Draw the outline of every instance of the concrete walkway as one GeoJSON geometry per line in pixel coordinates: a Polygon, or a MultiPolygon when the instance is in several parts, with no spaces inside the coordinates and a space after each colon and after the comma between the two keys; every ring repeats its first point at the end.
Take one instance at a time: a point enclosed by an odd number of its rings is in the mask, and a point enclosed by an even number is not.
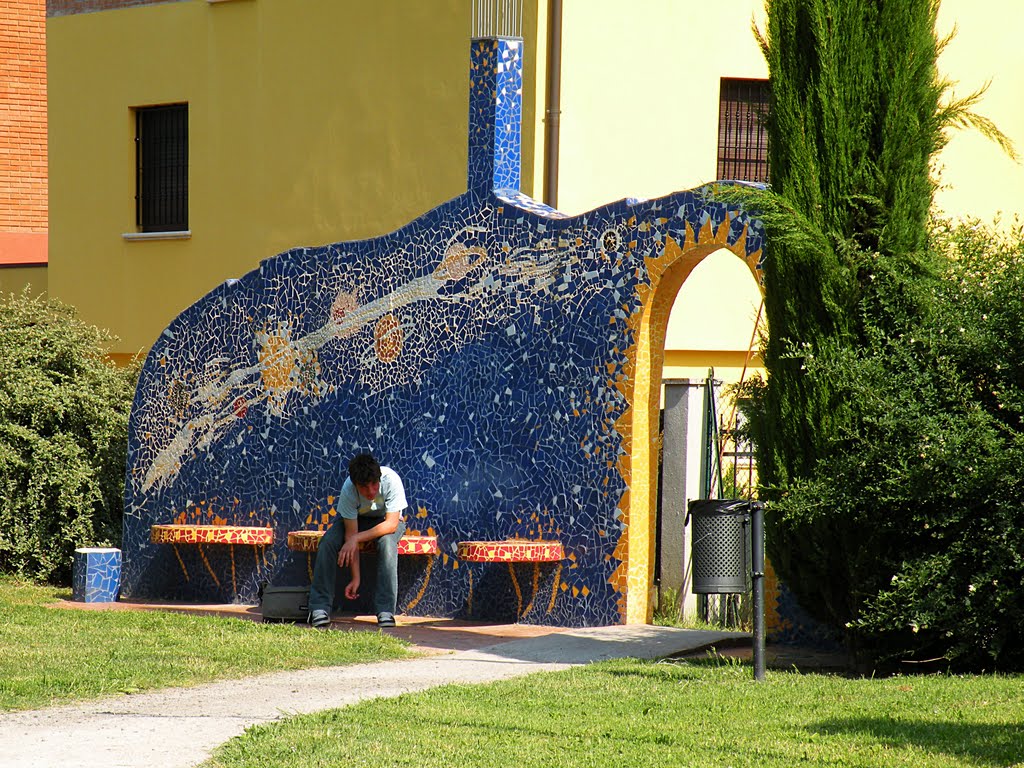
{"type": "Polygon", "coordinates": [[[294,715],[345,706],[370,698],[389,697],[451,683],[483,683],[615,658],[659,658],[693,651],[719,643],[734,643],[750,636],[742,633],[688,630],[641,625],[558,631],[456,651],[438,652],[420,658],[361,665],[271,674],[247,679],[110,698],[79,705],[0,714],[0,763],[6,768],[180,768],[194,766],[209,758],[213,749],[253,725],[278,720],[294,715]]]}

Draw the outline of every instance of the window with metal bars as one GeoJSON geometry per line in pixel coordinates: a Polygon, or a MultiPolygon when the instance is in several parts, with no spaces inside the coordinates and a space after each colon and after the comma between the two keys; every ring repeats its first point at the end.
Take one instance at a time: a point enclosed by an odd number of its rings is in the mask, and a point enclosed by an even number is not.
{"type": "Polygon", "coordinates": [[[767,183],[769,179],[768,158],[768,139],[765,121],[768,112],[770,99],[770,88],[768,80],[722,78],[720,84],[720,103],[718,137],[717,178],[721,180],[734,180],[767,183]]]}
{"type": "Polygon", "coordinates": [[[188,104],[173,104],[135,109],[136,125],[136,222],[141,232],[188,231],[188,104]]]}

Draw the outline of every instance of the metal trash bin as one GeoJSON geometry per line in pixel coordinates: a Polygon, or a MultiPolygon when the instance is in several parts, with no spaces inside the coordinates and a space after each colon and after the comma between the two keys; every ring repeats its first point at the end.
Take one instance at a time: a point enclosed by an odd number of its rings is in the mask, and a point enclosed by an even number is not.
{"type": "Polygon", "coordinates": [[[723,499],[700,499],[689,501],[687,523],[691,524],[692,593],[697,594],[732,594],[749,592],[751,588],[751,502],[745,500],[723,499]]]}

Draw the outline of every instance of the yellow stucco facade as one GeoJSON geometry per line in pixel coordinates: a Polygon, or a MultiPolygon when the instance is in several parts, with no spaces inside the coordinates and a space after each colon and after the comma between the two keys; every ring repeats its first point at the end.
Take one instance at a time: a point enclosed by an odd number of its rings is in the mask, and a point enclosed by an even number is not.
{"type": "MultiPolygon", "coordinates": [[[[144,351],[174,316],[222,281],[254,269],[260,260],[292,247],[363,238],[388,232],[465,190],[467,117],[469,0],[377,4],[313,0],[238,0],[216,3],[192,0],[50,18],[49,26],[51,194],[50,293],[77,306],[86,321],[109,328],[121,338],[118,353],[144,351]],[[179,102],[189,104],[189,235],[182,239],[131,240],[124,236],[135,232],[134,107],[179,102]]],[[[526,94],[528,125],[533,126],[532,95],[526,94]]]]}
{"type": "Polygon", "coordinates": [[[30,287],[30,292],[35,295],[46,293],[48,286],[48,271],[45,265],[7,267],[0,269],[0,295],[5,296],[12,293],[20,294],[26,286],[30,287]]]}
{"type": "MultiPolygon", "coordinates": [[[[1024,26],[1024,4],[1013,0],[942,0],[938,25],[940,34],[955,33],[939,60],[939,71],[954,84],[954,93],[961,98],[989,85],[975,111],[991,120],[1014,144],[1018,153],[1024,158],[1024,100],[1021,95],[1024,84],[1024,46],[1020,45],[1019,32],[1024,26]]],[[[937,169],[941,187],[935,198],[936,209],[954,218],[975,217],[990,223],[998,219],[1004,224],[1012,221],[1014,216],[1024,216],[1024,164],[1011,160],[1000,148],[976,131],[968,130],[952,132],[950,142],[937,159],[937,169]]]]}
{"type": "MultiPolygon", "coordinates": [[[[298,6],[287,0],[182,1],[52,17],[48,23],[50,127],[50,293],[78,307],[86,320],[111,329],[121,338],[119,353],[142,351],[176,314],[218,283],[246,272],[264,258],[291,247],[362,238],[390,231],[465,189],[468,44],[471,0],[386,4],[307,0],[298,6]],[[189,236],[185,239],[131,240],[123,236],[134,232],[134,107],[187,101],[190,133],[189,236]]],[[[563,0],[558,208],[572,214],[625,196],[652,197],[715,180],[719,78],[766,78],[766,68],[749,25],[763,22],[763,0],[721,4],[652,0],[623,5],[612,0],[563,0]]],[[[962,95],[992,81],[978,109],[1024,148],[1024,103],[1018,97],[1024,54],[1012,35],[1024,22],[1024,6],[1014,0],[944,0],[939,25],[942,33],[958,30],[939,63],[962,95]]],[[[757,287],[714,259],[701,269],[707,286],[686,300],[688,317],[716,316],[715,345],[678,318],[671,323],[668,362],[674,375],[693,375],[708,368],[692,351],[716,352],[717,369],[742,368],[758,299],[757,287]]],[[[959,132],[939,159],[943,183],[936,205],[953,216],[1007,217],[1024,210],[1024,169],[975,132],[959,132]]],[[[523,191],[541,199],[548,1],[525,2],[522,26],[526,43],[524,82],[523,191]]]]}
{"type": "MultiPolygon", "coordinates": [[[[764,29],[764,0],[741,0],[724,4],[649,0],[630,4],[628,13],[615,0],[564,0],[559,208],[575,213],[623,196],[652,197],[715,180],[719,78],[767,78],[767,68],[750,27],[753,22],[764,29]]],[[[939,35],[955,34],[939,61],[940,72],[956,84],[954,94],[964,96],[991,82],[976,111],[994,121],[1024,155],[1024,101],[1020,97],[1024,66],[1024,48],[1016,42],[1016,31],[1024,27],[1024,4],[1014,0],[943,0],[938,21],[939,35]]],[[[761,294],[745,268],[718,254],[694,271],[693,283],[683,286],[668,326],[665,377],[703,378],[711,366],[723,381],[736,381],[743,375],[761,294]]],[[[954,217],[975,216],[987,222],[1024,214],[1024,165],[1013,162],[998,146],[973,130],[952,131],[950,143],[936,160],[942,185],[936,197],[936,209],[954,217]]]]}

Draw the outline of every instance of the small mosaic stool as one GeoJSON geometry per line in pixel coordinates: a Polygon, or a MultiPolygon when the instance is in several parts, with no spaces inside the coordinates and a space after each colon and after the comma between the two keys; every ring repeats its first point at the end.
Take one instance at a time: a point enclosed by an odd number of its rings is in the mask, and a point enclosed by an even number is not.
{"type": "Polygon", "coordinates": [[[121,550],[116,548],[80,548],[75,550],[73,566],[72,600],[79,602],[117,602],[121,578],[122,556],[121,550]]]}

